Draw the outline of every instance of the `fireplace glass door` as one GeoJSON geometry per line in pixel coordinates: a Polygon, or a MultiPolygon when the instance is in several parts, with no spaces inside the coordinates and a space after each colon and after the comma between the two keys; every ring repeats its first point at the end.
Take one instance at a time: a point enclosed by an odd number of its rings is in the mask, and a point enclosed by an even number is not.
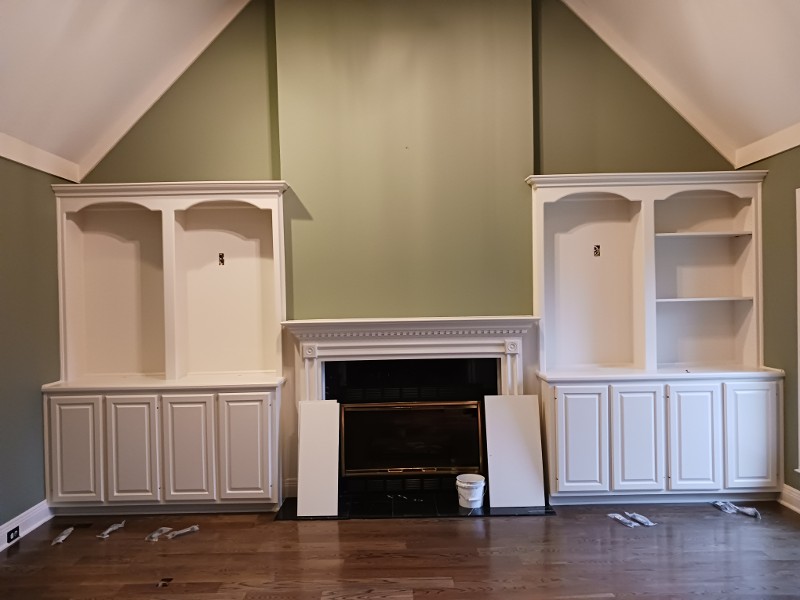
{"type": "Polygon", "coordinates": [[[341,404],[341,473],[343,477],[362,476],[375,476],[474,473],[483,472],[483,446],[480,401],[451,402],[411,402],[348,404],[341,404]]]}

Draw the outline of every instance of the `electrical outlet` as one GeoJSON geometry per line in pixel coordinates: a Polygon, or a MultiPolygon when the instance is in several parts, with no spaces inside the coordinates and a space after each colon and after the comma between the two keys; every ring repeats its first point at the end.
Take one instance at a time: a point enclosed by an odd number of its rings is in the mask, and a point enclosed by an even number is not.
{"type": "Polygon", "coordinates": [[[20,538],[20,531],[19,526],[17,526],[7,532],[7,544],[10,544],[20,538]]]}

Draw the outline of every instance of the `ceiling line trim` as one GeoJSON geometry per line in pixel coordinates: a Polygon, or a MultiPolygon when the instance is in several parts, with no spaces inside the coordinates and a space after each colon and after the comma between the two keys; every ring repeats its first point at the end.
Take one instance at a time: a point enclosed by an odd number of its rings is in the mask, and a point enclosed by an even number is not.
{"type": "Polygon", "coordinates": [[[78,166],[77,181],[81,181],[113,148],[198,58],[242,10],[250,0],[239,0],[230,3],[202,33],[196,37],[192,45],[187,47],[170,62],[153,81],[132,100],[113,124],[100,137],[92,149],[79,159],[78,166]]]}
{"type": "Polygon", "coordinates": [[[7,134],[0,132],[0,156],[24,165],[71,181],[77,181],[80,169],[78,164],[7,134]]]}
{"type": "Polygon", "coordinates": [[[609,25],[600,13],[585,0],[564,0],[565,4],[614,52],[691,126],[729,162],[736,167],[738,147],[728,135],[714,125],[712,120],[693,102],[675,87],[655,68],[649,63],[609,25]]]}
{"type": "Polygon", "coordinates": [[[795,147],[800,146],[800,123],[798,123],[751,143],[737,149],[735,167],[739,168],[770,157],[795,147]]]}

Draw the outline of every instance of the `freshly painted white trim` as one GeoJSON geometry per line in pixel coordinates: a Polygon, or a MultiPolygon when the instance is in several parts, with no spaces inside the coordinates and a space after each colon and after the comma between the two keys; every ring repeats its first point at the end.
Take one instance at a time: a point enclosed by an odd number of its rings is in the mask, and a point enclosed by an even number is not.
{"type": "Polygon", "coordinates": [[[26,535],[36,528],[52,519],[54,515],[48,505],[47,501],[42,501],[20,515],[8,521],[0,526],[0,553],[11,545],[16,543],[26,535]],[[20,538],[11,544],[6,543],[6,533],[10,530],[18,526],[20,527],[20,538]]]}
{"type": "Polygon", "coordinates": [[[672,172],[656,173],[592,173],[541,175],[532,175],[526,178],[525,182],[536,189],[568,186],[581,187],[650,185],[686,185],[752,183],[761,183],[769,171],[763,170],[743,170],[739,171],[672,172]]]}
{"type": "Polygon", "coordinates": [[[780,496],[778,500],[780,504],[800,514],[800,491],[787,485],[784,485],[780,496]]]}
{"type": "Polygon", "coordinates": [[[78,181],[79,169],[78,164],[34,146],[7,134],[0,132],[0,156],[38,170],[72,181],[78,181]]]}
{"type": "Polygon", "coordinates": [[[539,320],[535,316],[484,316],[473,317],[385,318],[295,320],[283,322],[283,326],[291,332],[298,340],[305,341],[315,339],[333,339],[397,337],[456,336],[468,336],[524,334],[539,320]]]}
{"type": "Polygon", "coordinates": [[[597,9],[597,5],[589,0],[564,0],[565,4],[589,27],[626,63],[703,137],[733,165],[737,158],[737,145],[692,99],[679,90],[665,77],[642,57],[637,50],[620,37],[597,9]]]}
{"type": "MultiPolygon", "coordinates": [[[[748,502],[780,500],[781,496],[776,492],[743,492],[719,491],[721,492],[685,493],[664,492],[660,493],[637,493],[625,494],[618,492],[610,492],[606,494],[593,496],[576,494],[572,495],[550,495],[550,504],[554,506],[587,505],[615,505],[619,507],[635,504],[676,504],[680,503],[693,504],[710,503],[716,500],[724,500],[744,503],[748,502]]],[[[657,521],[657,514],[651,514],[650,517],[657,521]]],[[[709,506],[709,511],[717,511],[714,507],[709,506]]]]}
{"type": "Polygon", "coordinates": [[[772,156],[800,145],[800,123],[798,123],[751,143],[743,146],[736,150],[736,157],[734,165],[737,169],[755,162],[772,156]]]}
{"type": "Polygon", "coordinates": [[[285,479],[283,483],[283,498],[295,497],[297,496],[298,482],[297,477],[291,477],[285,479]]]}
{"type": "Polygon", "coordinates": [[[196,37],[191,44],[172,57],[169,63],[165,65],[161,72],[124,107],[116,120],[106,131],[101,134],[92,148],[78,160],[78,181],[82,180],[175,82],[215,39],[246,5],[249,0],[230,0],[220,7],[218,18],[196,37]]]}

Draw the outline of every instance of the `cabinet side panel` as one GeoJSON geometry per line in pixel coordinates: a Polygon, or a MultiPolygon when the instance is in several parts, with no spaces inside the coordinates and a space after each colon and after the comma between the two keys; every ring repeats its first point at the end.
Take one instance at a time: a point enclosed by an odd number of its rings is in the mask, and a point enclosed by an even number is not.
{"type": "Polygon", "coordinates": [[[538,396],[512,396],[489,396],[485,398],[486,432],[490,502],[492,507],[544,506],[544,482],[538,396]]]}
{"type": "Polygon", "coordinates": [[[331,400],[323,401],[302,401],[298,402],[299,410],[298,491],[298,516],[336,516],[338,512],[339,440],[340,411],[338,402],[331,400]]]}

